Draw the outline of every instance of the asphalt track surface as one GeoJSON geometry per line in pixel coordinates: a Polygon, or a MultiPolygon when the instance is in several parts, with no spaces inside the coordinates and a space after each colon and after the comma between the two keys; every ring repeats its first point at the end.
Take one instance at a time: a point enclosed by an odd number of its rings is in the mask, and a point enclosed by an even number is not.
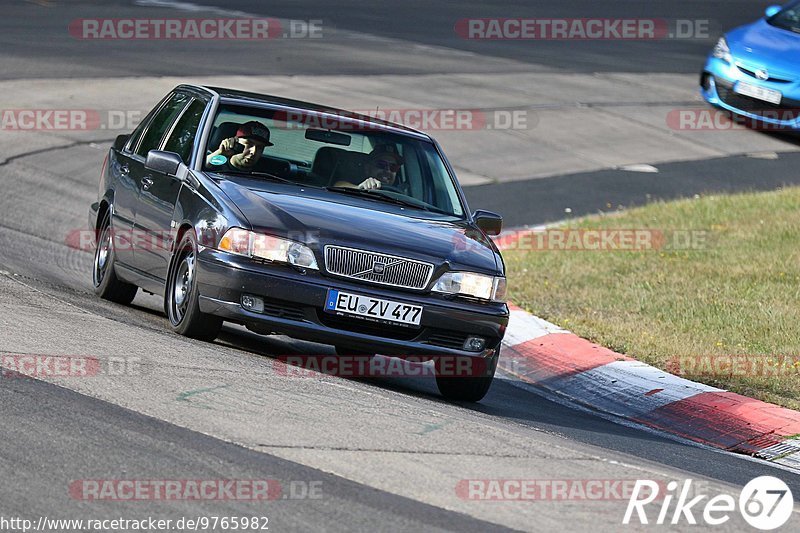
{"type": "MultiPolygon", "coordinates": [[[[724,30],[751,21],[773,2],[760,0],[704,1],[653,1],[621,0],[606,2],[583,0],[533,2],[447,1],[369,2],[354,1],[330,2],[318,0],[300,2],[243,0],[232,3],[201,0],[181,3],[217,7],[281,19],[319,20],[338,29],[444,47],[527,63],[545,71],[594,72],[665,72],[698,73],[710,47],[724,30]],[[459,19],[482,17],[537,18],[639,18],[708,21],[708,31],[694,39],[663,41],[603,41],[569,42],[569,53],[564,54],[564,43],[556,41],[512,41],[488,42],[463,39],[453,29],[459,19]]],[[[428,72],[428,67],[386,64],[376,65],[364,61],[357,46],[345,51],[337,46],[308,47],[301,50],[289,45],[264,53],[255,46],[240,43],[233,47],[211,44],[200,55],[194,43],[169,44],[170,55],[128,54],[124,44],[99,46],[70,39],[63,31],[64,20],[37,16],[25,19],[13,17],[31,10],[25,3],[5,1],[3,25],[14,19],[17,31],[5,32],[0,38],[3,48],[21,61],[0,73],[0,78],[65,76],[74,77],[101,75],[173,75],[177,64],[191,73],[246,74],[265,72],[276,74],[353,74],[428,72]],[[48,39],[38,38],[46,31],[48,39]]],[[[99,3],[121,18],[142,12],[131,1],[73,2],[71,19],[97,17],[99,3]]],[[[154,42],[145,51],[164,51],[164,43],[154,42]]],[[[446,63],[437,64],[436,69],[444,72],[455,67],[446,63]]],[[[39,3],[46,11],[49,1],[43,0],[39,3]]],[[[145,2],[143,4],[158,5],[159,1],[145,2]]]]}
{"type": "Polygon", "coordinates": [[[767,160],[743,156],[687,162],[677,162],[659,165],[657,173],[640,173],[617,169],[610,169],[523,181],[475,186],[466,189],[468,203],[504,214],[504,223],[511,227],[532,226],[560,221],[572,217],[612,212],[622,208],[640,206],[656,200],[680,199],[699,195],[751,191],[767,191],[782,187],[800,184],[800,174],[791,171],[800,161],[797,153],[786,153],[777,159],[767,160]]]}
{"type": "MultiPolygon", "coordinates": [[[[0,380],[0,420],[4,444],[0,454],[0,516],[78,518],[269,515],[271,530],[451,530],[619,530],[626,501],[476,502],[457,497],[455,487],[462,479],[613,479],[704,480],[714,492],[736,493],[748,480],[761,475],[778,475],[800,496],[800,476],[763,463],[674,440],[551,401],[532,388],[503,375],[480,405],[453,405],[440,400],[430,380],[288,379],[275,369],[274,355],[331,350],[281,337],[265,338],[231,327],[212,345],[170,335],[157,298],[140,294],[131,307],[115,306],[92,296],[89,278],[91,255],[68,248],[53,228],[83,228],[87,206],[93,200],[103,147],[77,141],[69,157],[37,146],[34,138],[29,149],[0,164],[0,318],[0,354],[90,355],[108,364],[114,358],[136,358],[143,370],[124,375],[40,381],[4,375],[0,380]],[[277,479],[284,485],[321,482],[322,498],[267,502],[91,502],[70,497],[68,484],[81,479],[263,479],[277,479]]],[[[504,3],[345,3],[237,2],[236,10],[266,16],[323,20],[340,30],[332,43],[293,45],[279,42],[271,53],[255,55],[247,43],[233,46],[170,44],[170,54],[157,53],[165,43],[146,43],[133,50],[118,43],[85,43],[64,36],[65,17],[57,2],[2,3],[0,79],[99,78],[174,75],[176,67],[197,74],[254,74],[254,69],[282,74],[400,74],[495,71],[510,66],[494,61],[510,59],[537,72],[696,72],[712,39],[662,43],[568,43],[570,63],[564,64],[564,44],[493,43],[489,49],[453,36],[452,21],[471,16],[508,16],[709,18],[725,28],[747,20],[766,2],[612,2],[603,7],[593,2],[504,3]],[[489,56],[485,61],[434,62],[424,57],[387,65],[364,50],[365,37],[352,34],[365,30],[382,38],[372,48],[391,47],[385,39],[398,39],[489,56]]],[[[796,157],[782,154],[777,160],[745,158],[659,165],[659,175],[609,170],[468,188],[471,203],[503,212],[512,226],[563,219],[566,207],[575,215],[603,210],[605,205],[634,205],[656,198],[672,198],[715,190],[769,189],[795,179],[796,157]]],[[[71,3],[70,17],[139,16],[144,8],[128,2],[71,3]]],[[[733,520],[720,530],[747,530],[742,521],[733,520]]]]}

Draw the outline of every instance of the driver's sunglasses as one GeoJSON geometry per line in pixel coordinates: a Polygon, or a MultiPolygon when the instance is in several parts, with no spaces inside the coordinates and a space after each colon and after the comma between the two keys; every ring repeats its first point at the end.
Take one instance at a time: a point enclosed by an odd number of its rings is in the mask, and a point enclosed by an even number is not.
{"type": "Polygon", "coordinates": [[[395,173],[399,170],[400,166],[398,163],[385,160],[375,160],[374,165],[379,169],[384,170],[388,170],[395,173]]]}

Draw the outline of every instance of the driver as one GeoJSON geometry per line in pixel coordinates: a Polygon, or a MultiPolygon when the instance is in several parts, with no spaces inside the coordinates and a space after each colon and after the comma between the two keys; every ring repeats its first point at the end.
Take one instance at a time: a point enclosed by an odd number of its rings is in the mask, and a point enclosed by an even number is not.
{"type": "Polygon", "coordinates": [[[339,181],[334,186],[364,189],[379,189],[385,186],[392,187],[395,183],[396,175],[404,161],[403,157],[399,154],[395,145],[391,144],[378,144],[370,153],[367,162],[364,166],[364,180],[357,185],[346,181],[339,181]]]}
{"type": "Polygon", "coordinates": [[[270,141],[270,130],[260,122],[250,121],[241,125],[234,136],[223,140],[217,150],[206,157],[206,165],[216,169],[227,168],[233,170],[253,170],[261,158],[263,150],[266,146],[274,146],[270,141]]]}

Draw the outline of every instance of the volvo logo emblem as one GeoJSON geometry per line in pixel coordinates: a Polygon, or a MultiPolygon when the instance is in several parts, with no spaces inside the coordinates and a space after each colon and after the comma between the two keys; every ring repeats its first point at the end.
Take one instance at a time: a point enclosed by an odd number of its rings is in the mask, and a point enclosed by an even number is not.
{"type": "Polygon", "coordinates": [[[769,74],[767,70],[765,69],[758,69],[760,70],[756,70],[755,74],[756,78],[760,80],[765,81],[769,79],[769,74]]]}
{"type": "MultiPolygon", "coordinates": [[[[385,260],[374,260],[371,267],[369,267],[361,271],[351,274],[346,274],[351,277],[360,278],[367,278],[370,276],[384,276],[388,268],[401,264],[405,261],[401,259],[395,260],[383,259],[385,260]]],[[[392,277],[395,273],[389,272],[388,276],[392,277]]]]}

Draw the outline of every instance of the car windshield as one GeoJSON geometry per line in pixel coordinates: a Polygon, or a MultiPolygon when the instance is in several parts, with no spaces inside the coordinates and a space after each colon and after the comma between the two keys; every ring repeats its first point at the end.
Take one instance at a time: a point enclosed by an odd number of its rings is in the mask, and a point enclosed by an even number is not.
{"type": "Polygon", "coordinates": [[[795,3],[785,8],[775,15],[768,19],[768,23],[776,27],[798,33],[800,33],[800,3],[795,3]]]}
{"type": "Polygon", "coordinates": [[[215,118],[205,153],[204,170],[213,172],[250,175],[254,178],[275,181],[288,181],[299,185],[326,188],[335,195],[363,191],[357,196],[405,206],[423,211],[463,217],[464,211],[455,184],[434,144],[426,140],[393,132],[352,118],[305,111],[283,111],[243,105],[222,104],[215,118]]]}

